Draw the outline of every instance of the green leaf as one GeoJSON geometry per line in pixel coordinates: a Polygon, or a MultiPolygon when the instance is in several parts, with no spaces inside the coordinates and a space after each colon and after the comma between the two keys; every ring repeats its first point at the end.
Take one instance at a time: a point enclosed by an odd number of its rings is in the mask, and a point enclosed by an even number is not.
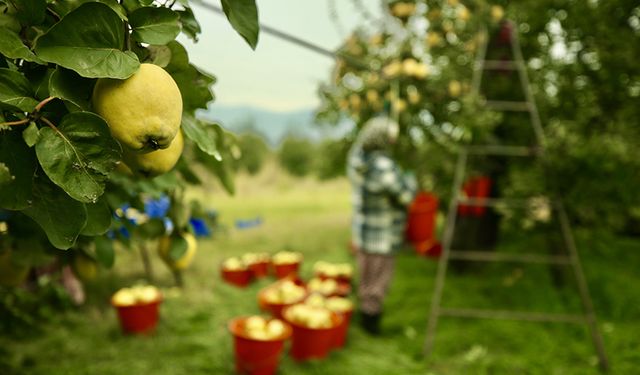
{"type": "Polygon", "coordinates": [[[223,155],[223,160],[218,160],[212,156],[198,149],[197,148],[196,154],[199,160],[216,175],[224,188],[229,194],[234,194],[235,190],[235,186],[233,178],[234,173],[231,161],[232,159],[230,155],[223,155]]]}
{"type": "Polygon", "coordinates": [[[140,8],[141,7],[145,7],[150,5],[153,4],[153,0],[122,0],[122,4],[129,13],[131,13],[135,10],[140,8]]]}
{"type": "Polygon", "coordinates": [[[198,148],[209,155],[213,156],[216,160],[221,161],[222,157],[218,149],[217,143],[220,132],[219,130],[220,126],[216,124],[212,124],[206,123],[196,118],[192,115],[187,113],[183,113],[182,121],[182,125],[181,125],[185,135],[190,139],[195,142],[198,148]]]}
{"type": "Polygon", "coordinates": [[[130,51],[122,52],[124,44],[124,24],[116,12],[110,6],[100,3],[90,2],[84,4],[72,11],[40,37],[36,40],[35,51],[37,56],[43,60],[54,63],[77,72],[84,77],[93,78],[106,77],[120,79],[126,79],[138,70],[140,64],[136,55],[130,51]]]}
{"type": "Polygon", "coordinates": [[[49,97],[49,81],[54,69],[50,69],[45,66],[40,66],[35,69],[30,70],[25,73],[26,78],[30,81],[31,86],[35,94],[35,99],[39,101],[43,100],[49,97]]]}
{"type": "Polygon", "coordinates": [[[9,169],[5,164],[0,162],[0,187],[7,185],[12,181],[13,177],[9,169]]]}
{"type": "Polygon", "coordinates": [[[36,146],[36,154],[45,172],[53,182],[62,188],[74,199],[87,203],[95,203],[102,194],[110,173],[116,166],[121,157],[121,150],[119,144],[111,137],[107,124],[101,117],[89,112],[75,112],[67,115],[63,118],[57,130],[47,127],[40,130],[41,137],[36,146]]]}
{"type": "Polygon", "coordinates": [[[182,31],[195,42],[199,41],[198,40],[198,36],[201,32],[201,28],[200,25],[196,19],[194,13],[190,7],[185,7],[185,10],[181,11],[177,11],[180,17],[180,21],[182,25],[182,31]]]}
{"type": "Polygon", "coordinates": [[[165,229],[163,220],[159,219],[150,219],[150,220],[142,224],[135,227],[135,234],[140,237],[145,238],[153,239],[157,238],[161,236],[165,233],[165,229]]]}
{"type": "Polygon", "coordinates": [[[0,2],[0,26],[8,28],[14,32],[19,33],[22,27],[15,14],[9,11],[8,10],[5,4],[4,8],[0,2]]]}
{"type": "Polygon", "coordinates": [[[117,0],[101,0],[102,2],[106,4],[110,7],[117,13],[121,20],[126,21],[128,20],[127,15],[127,13],[123,6],[119,4],[117,0]]]}
{"type": "Polygon", "coordinates": [[[214,99],[210,86],[216,81],[215,77],[202,72],[192,65],[182,70],[174,71],[170,73],[180,90],[182,97],[184,111],[189,112],[199,108],[206,109],[209,102],[214,99]]]}
{"type": "Polygon", "coordinates": [[[233,195],[235,193],[234,172],[231,163],[228,161],[224,160],[220,162],[214,159],[209,164],[227,192],[233,195]]]}
{"type": "MultiPolygon", "coordinates": [[[[54,1],[48,5],[51,10],[61,17],[63,17],[73,10],[77,8],[81,5],[88,2],[93,2],[96,0],[72,0],[70,1],[54,1]]],[[[127,21],[127,13],[124,7],[118,3],[118,0],[101,0],[100,2],[104,3],[113,9],[119,16],[123,20],[127,21]]]]}
{"type": "Polygon", "coordinates": [[[170,259],[176,261],[180,259],[186,252],[188,248],[188,244],[186,240],[182,236],[178,235],[172,235],[171,238],[171,243],[170,248],[168,254],[170,259]]]}
{"type": "Polygon", "coordinates": [[[97,262],[102,266],[108,269],[114,265],[115,259],[115,252],[113,246],[113,241],[105,237],[94,237],[95,245],[95,257],[97,262]]]}
{"type": "Polygon", "coordinates": [[[168,46],[164,45],[152,45],[148,47],[149,55],[150,62],[161,67],[166,68],[171,61],[171,50],[168,46]]]}
{"type": "Polygon", "coordinates": [[[179,14],[170,9],[162,7],[142,7],[131,13],[129,19],[132,30],[132,38],[140,42],[152,44],[166,44],[175,39],[180,32],[179,14]]]}
{"type": "Polygon", "coordinates": [[[18,34],[4,26],[0,26],[0,54],[1,54],[8,58],[15,59],[23,59],[27,61],[34,62],[41,64],[45,63],[37,57],[22,41],[18,34]]]}
{"type": "Polygon", "coordinates": [[[180,158],[176,166],[176,168],[182,177],[188,184],[193,185],[201,185],[202,181],[192,169],[189,164],[184,158],[180,158]]]}
{"type": "Polygon", "coordinates": [[[21,210],[29,206],[32,196],[32,190],[34,175],[37,167],[37,163],[35,153],[26,145],[18,128],[14,127],[9,130],[0,131],[0,162],[4,164],[10,170],[13,177],[10,183],[7,185],[0,186],[0,207],[13,210],[21,210]]]}
{"type": "Polygon", "coordinates": [[[107,232],[111,224],[112,213],[105,199],[100,199],[94,204],[86,204],[85,207],[87,211],[87,221],[85,226],[82,231],[82,235],[89,236],[96,236],[101,235],[107,232]]]}
{"type": "Polygon", "coordinates": [[[123,0],[122,3],[123,7],[127,10],[128,13],[131,13],[142,6],[142,5],[139,0],[123,0]]]}
{"type": "Polygon", "coordinates": [[[37,142],[39,139],[40,133],[39,135],[39,130],[35,122],[31,122],[29,126],[23,131],[22,135],[25,142],[29,147],[33,147],[37,142]]]}
{"type": "Polygon", "coordinates": [[[257,45],[259,36],[259,27],[258,12],[255,0],[221,0],[223,9],[228,19],[232,26],[246,41],[250,45],[252,49],[255,49],[257,45]]]}
{"type": "Polygon", "coordinates": [[[45,232],[52,245],[59,249],[65,250],[72,247],[85,225],[87,218],[85,205],[73,199],[57,186],[44,176],[40,175],[35,179],[34,184],[32,205],[22,212],[36,221],[45,232]]]}
{"type": "Polygon", "coordinates": [[[147,193],[155,196],[159,196],[166,193],[168,191],[172,191],[180,184],[177,178],[177,174],[173,171],[170,172],[163,174],[152,179],[151,180],[147,179],[148,184],[146,188],[147,193]]]}
{"type": "Polygon", "coordinates": [[[95,80],[85,78],[80,76],[74,71],[58,67],[51,76],[49,83],[49,89],[50,95],[61,99],[71,106],[70,110],[76,111],[80,110],[89,111],[91,108],[91,97],[95,80]]]}
{"type": "Polygon", "coordinates": [[[34,94],[29,82],[23,75],[16,71],[3,68],[0,68],[0,108],[3,107],[15,110],[19,110],[25,112],[32,112],[38,103],[35,99],[33,99],[34,94]]]}
{"type": "Polygon", "coordinates": [[[17,11],[17,16],[21,23],[25,25],[37,25],[43,22],[45,17],[46,7],[46,0],[10,0],[11,4],[14,6],[17,11]]]}
{"type": "Polygon", "coordinates": [[[189,68],[189,60],[187,52],[185,48],[180,43],[176,41],[172,41],[166,45],[170,50],[171,54],[171,58],[170,62],[166,67],[166,71],[170,73],[179,71],[185,69],[189,68]]]}

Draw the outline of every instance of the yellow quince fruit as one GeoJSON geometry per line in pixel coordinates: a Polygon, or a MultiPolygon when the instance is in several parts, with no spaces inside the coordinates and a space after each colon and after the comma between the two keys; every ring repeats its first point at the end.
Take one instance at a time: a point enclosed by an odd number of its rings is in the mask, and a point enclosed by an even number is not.
{"type": "Polygon", "coordinates": [[[83,281],[87,281],[95,279],[97,275],[98,269],[97,264],[95,260],[79,252],[73,257],[72,269],[77,277],[83,281]]]}
{"type": "Polygon", "coordinates": [[[126,150],[133,152],[144,152],[168,148],[180,129],[182,110],[182,98],[179,88],[171,76],[162,68],[153,64],[144,63],[140,65],[139,70],[130,77],[124,80],[105,78],[99,79],[94,87],[92,101],[95,112],[106,120],[113,137],[119,141],[126,150]]]}
{"type": "Polygon", "coordinates": [[[158,247],[158,253],[163,260],[171,269],[178,270],[184,270],[190,265],[197,250],[197,240],[191,233],[186,232],[179,235],[187,242],[187,250],[179,259],[175,260],[168,255],[171,248],[171,244],[172,238],[169,236],[162,237],[159,242],[158,247]]]}
{"type": "Polygon", "coordinates": [[[181,131],[179,131],[171,143],[168,148],[154,151],[142,154],[124,150],[123,155],[123,159],[126,164],[131,170],[140,175],[147,177],[154,177],[165,173],[171,170],[175,165],[181,156],[184,146],[184,139],[181,131]]]}

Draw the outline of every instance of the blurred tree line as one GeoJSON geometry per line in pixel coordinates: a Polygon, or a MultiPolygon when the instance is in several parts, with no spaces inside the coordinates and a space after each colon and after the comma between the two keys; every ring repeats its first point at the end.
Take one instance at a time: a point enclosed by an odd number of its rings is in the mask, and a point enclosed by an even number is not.
{"type": "Polygon", "coordinates": [[[328,138],[315,142],[305,136],[290,132],[286,133],[277,145],[269,145],[267,136],[258,129],[255,122],[260,120],[251,118],[233,126],[236,137],[236,144],[239,149],[239,155],[235,162],[235,170],[239,172],[245,172],[252,176],[258,174],[270,159],[274,159],[284,171],[296,177],[314,176],[322,180],[333,178],[344,175],[346,155],[351,142],[348,138],[342,139],[332,139],[328,138]]]}

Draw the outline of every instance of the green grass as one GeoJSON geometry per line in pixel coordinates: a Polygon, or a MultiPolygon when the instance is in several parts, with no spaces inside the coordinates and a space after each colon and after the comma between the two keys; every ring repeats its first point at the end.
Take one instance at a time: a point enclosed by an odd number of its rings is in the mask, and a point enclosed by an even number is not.
{"type": "MultiPolygon", "coordinates": [[[[275,252],[287,248],[305,253],[302,276],[310,276],[312,264],[317,260],[354,262],[347,249],[349,234],[349,186],[344,180],[321,184],[310,180],[296,181],[269,169],[256,178],[238,177],[238,196],[229,197],[218,191],[193,191],[192,196],[204,200],[207,206],[218,210],[226,230],[211,239],[201,241],[195,263],[185,276],[185,289],[181,292],[171,289],[172,276],[157,259],[154,264],[158,283],[167,294],[157,332],[151,337],[122,336],[115,313],[107,301],[112,291],[143,278],[142,265],[136,253],[119,250],[115,269],[101,272],[98,279],[86,285],[90,297],[84,306],[62,313],[43,325],[38,334],[21,337],[0,337],[0,353],[11,368],[0,372],[26,374],[227,374],[233,373],[233,346],[225,324],[234,316],[259,313],[256,300],[256,292],[273,280],[262,280],[243,290],[223,283],[219,277],[218,266],[225,257],[252,251],[275,252]],[[234,219],[259,216],[265,221],[260,227],[242,231],[233,228],[234,219]]],[[[588,331],[582,326],[444,318],[440,321],[434,354],[428,358],[421,356],[437,263],[405,252],[399,256],[394,280],[387,300],[383,324],[384,334],[378,338],[369,337],[355,324],[351,326],[347,348],[332,353],[326,360],[296,363],[286,354],[281,361],[280,374],[401,374],[596,374],[595,358],[588,331]]],[[[640,367],[640,287],[638,240],[579,230],[577,239],[614,374],[634,374],[640,367]]],[[[580,305],[570,281],[561,289],[553,288],[547,268],[539,266],[524,267],[486,265],[462,272],[450,272],[443,301],[448,306],[490,307],[562,312],[579,311],[580,305]]],[[[510,237],[505,246],[507,252],[536,241],[523,233],[510,237]]]]}

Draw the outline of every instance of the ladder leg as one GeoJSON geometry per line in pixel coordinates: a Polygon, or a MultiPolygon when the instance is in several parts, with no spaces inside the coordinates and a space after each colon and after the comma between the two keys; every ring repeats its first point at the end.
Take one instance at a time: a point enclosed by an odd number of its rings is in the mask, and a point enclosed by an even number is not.
{"type": "Polygon", "coordinates": [[[602,336],[598,328],[595,312],[586,281],[579,256],[571,230],[567,214],[562,203],[558,201],[557,205],[560,223],[564,239],[571,261],[586,319],[599,361],[599,366],[602,372],[607,372],[609,368],[608,360],[606,355],[602,336]]]}
{"type": "Polygon", "coordinates": [[[520,84],[526,100],[530,108],[530,117],[536,141],[538,147],[544,147],[544,132],[542,128],[541,121],[529,81],[526,64],[523,57],[515,24],[512,23],[512,28],[513,32],[511,36],[511,40],[512,54],[516,63],[520,84]]]}
{"type": "Polygon", "coordinates": [[[472,81],[472,92],[475,94],[479,94],[482,81],[484,61],[485,60],[488,43],[488,38],[489,38],[487,29],[483,27],[479,35],[479,41],[478,39],[479,47],[478,52],[474,63],[472,81]]]}
{"type": "Polygon", "coordinates": [[[467,162],[467,150],[460,152],[457,162],[455,175],[451,199],[449,205],[446,228],[443,237],[443,251],[439,260],[434,290],[424,346],[424,353],[426,356],[430,355],[434,345],[435,334],[440,311],[440,304],[446,277],[447,268],[454,231],[457,213],[458,200],[457,198],[461,190],[467,162]]]}

